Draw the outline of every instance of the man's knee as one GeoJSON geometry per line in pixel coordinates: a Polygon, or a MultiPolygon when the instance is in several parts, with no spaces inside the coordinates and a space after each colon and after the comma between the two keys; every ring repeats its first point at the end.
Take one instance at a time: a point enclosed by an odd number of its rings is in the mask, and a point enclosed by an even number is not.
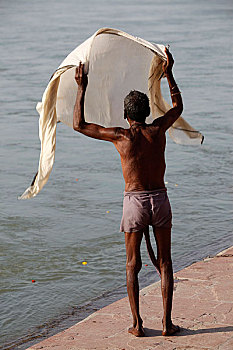
{"type": "Polygon", "coordinates": [[[142,267],[142,264],[141,259],[131,259],[131,260],[126,262],[126,270],[127,274],[131,274],[134,273],[138,274],[140,271],[142,267]]]}
{"type": "Polygon", "coordinates": [[[165,269],[167,270],[172,269],[172,261],[171,257],[160,257],[159,260],[160,269],[165,269]]]}

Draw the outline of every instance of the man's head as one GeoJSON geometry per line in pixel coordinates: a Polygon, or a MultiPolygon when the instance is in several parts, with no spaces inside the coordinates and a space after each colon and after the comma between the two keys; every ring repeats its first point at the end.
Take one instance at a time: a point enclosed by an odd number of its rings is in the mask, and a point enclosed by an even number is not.
{"type": "Polygon", "coordinates": [[[149,100],[146,94],[143,93],[135,90],[133,90],[125,97],[124,102],[124,119],[128,118],[135,121],[140,122],[144,122],[147,116],[149,116],[150,112],[149,100]]]}

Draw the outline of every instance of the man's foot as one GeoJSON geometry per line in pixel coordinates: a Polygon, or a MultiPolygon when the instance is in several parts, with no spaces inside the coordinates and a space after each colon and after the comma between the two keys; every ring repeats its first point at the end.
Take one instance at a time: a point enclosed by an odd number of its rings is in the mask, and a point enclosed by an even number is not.
{"type": "Polygon", "coordinates": [[[166,327],[164,328],[162,334],[164,336],[170,336],[180,331],[180,327],[173,324],[170,325],[172,326],[166,327]]]}
{"type": "Polygon", "coordinates": [[[128,333],[130,333],[137,337],[144,337],[145,335],[143,328],[144,327],[142,327],[138,329],[134,327],[132,327],[128,329],[128,333]]]}

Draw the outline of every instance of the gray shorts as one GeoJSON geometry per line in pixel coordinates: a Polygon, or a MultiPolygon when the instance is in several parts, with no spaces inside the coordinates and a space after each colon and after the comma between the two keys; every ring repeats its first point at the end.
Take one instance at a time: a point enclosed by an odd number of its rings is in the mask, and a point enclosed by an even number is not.
{"type": "Polygon", "coordinates": [[[121,232],[134,232],[144,230],[149,224],[155,227],[172,228],[172,215],[170,203],[167,194],[166,188],[150,191],[124,192],[123,209],[123,214],[120,229],[121,232]]]}

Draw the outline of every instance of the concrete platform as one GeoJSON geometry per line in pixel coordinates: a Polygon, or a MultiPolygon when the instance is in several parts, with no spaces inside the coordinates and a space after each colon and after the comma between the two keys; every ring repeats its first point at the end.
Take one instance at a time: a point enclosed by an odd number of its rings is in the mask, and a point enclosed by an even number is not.
{"type": "Polygon", "coordinates": [[[140,293],[140,308],[146,334],[146,338],[137,338],[126,331],[132,322],[128,298],[122,299],[94,313],[84,320],[70,328],[29,348],[31,350],[54,350],[134,350],[199,350],[203,349],[233,350],[233,246],[212,258],[207,258],[184,269],[175,274],[173,313],[173,322],[183,328],[176,336],[166,337],[161,336],[162,302],[159,282],[143,289],[140,293]]]}

